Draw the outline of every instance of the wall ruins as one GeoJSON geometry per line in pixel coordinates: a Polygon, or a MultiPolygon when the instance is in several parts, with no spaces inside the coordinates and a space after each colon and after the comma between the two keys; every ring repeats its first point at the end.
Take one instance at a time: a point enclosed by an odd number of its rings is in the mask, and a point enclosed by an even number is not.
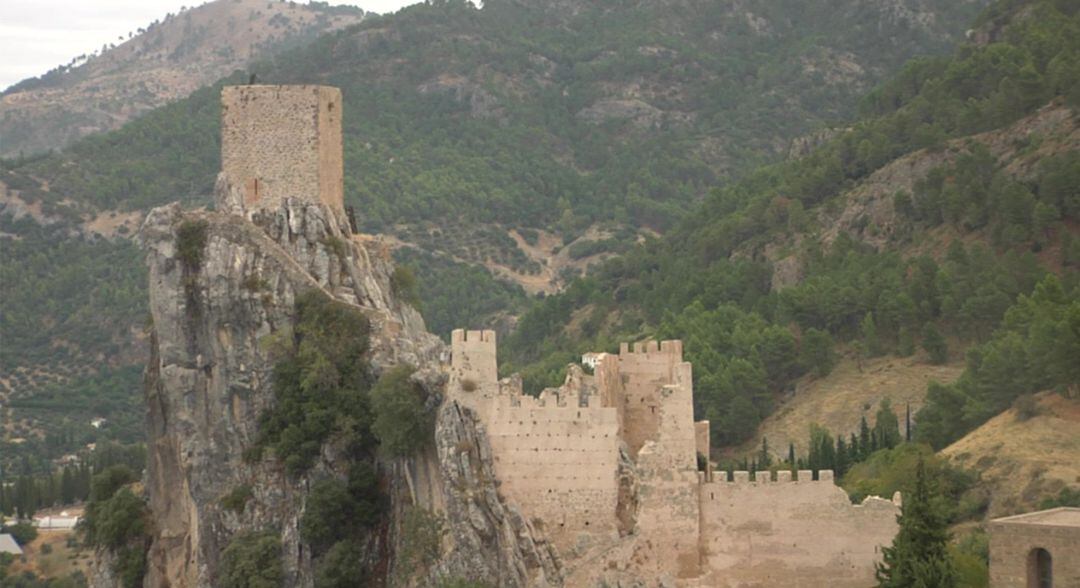
{"type": "Polygon", "coordinates": [[[699,472],[698,455],[709,455],[709,423],[693,421],[692,368],[682,357],[681,341],[625,343],[618,354],[589,354],[595,372],[589,376],[578,366],[569,366],[566,384],[533,397],[523,393],[520,378],[497,379],[496,340],[494,331],[453,331],[448,395],[473,411],[489,433],[500,492],[550,537],[568,569],[567,586],[628,579],[692,586],[869,586],[882,546],[890,543],[897,530],[898,501],[869,498],[860,505],[851,504],[845,492],[834,484],[829,470],[820,472],[820,481],[811,481],[811,472],[801,472],[796,482],[790,472],[759,472],[752,482],[749,472],[736,472],[731,482],[723,472],[714,476],[708,464],[699,472]]]}

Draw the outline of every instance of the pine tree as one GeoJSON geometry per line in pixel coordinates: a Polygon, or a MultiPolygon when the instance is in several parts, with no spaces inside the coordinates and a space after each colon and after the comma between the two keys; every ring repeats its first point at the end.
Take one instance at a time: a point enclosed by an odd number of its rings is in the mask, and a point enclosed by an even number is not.
{"type": "Polygon", "coordinates": [[[933,325],[928,323],[923,331],[923,338],[922,345],[929,355],[931,363],[938,365],[943,364],[948,360],[948,353],[947,344],[944,338],[941,334],[933,325]]]}
{"type": "Polygon", "coordinates": [[[957,585],[957,574],[947,550],[949,539],[946,520],[939,508],[935,506],[935,490],[928,481],[923,460],[921,456],[917,464],[913,492],[904,498],[901,515],[897,518],[900,528],[890,547],[883,548],[883,563],[877,564],[876,575],[879,588],[951,588],[957,585]]]}

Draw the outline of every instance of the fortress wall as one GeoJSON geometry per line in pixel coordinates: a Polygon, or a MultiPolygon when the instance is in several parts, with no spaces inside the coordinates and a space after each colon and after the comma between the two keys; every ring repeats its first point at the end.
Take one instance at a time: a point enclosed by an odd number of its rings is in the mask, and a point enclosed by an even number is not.
{"type": "Polygon", "coordinates": [[[322,201],[333,208],[344,211],[342,113],[343,103],[339,89],[320,85],[318,101],[318,118],[319,188],[322,201]]]}
{"type": "Polygon", "coordinates": [[[670,383],[659,389],[656,425],[656,437],[645,442],[637,456],[639,480],[637,532],[640,536],[638,558],[641,571],[656,576],[668,575],[678,578],[694,578],[700,574],[700,513],[699,492],[700,482],[696,461],[697,440],[692,411],[691,365],[682,361],[670,368],[670,383]]]}
{"type": "Polygon", "coordinates": [[[791,481],[791,473],[782,471],[774,482],[764,473],[754,482],[749,481],[749,472],[735,472],[735,482],[721,481],[701,484],[701,544],[705,559],[703,566],[711,585],[824,585],[855,588],[872,585],[874,581],[874,563],[881,560],[881,547],[890,544],[898,529],[896,519],[900,508],[891,501],[870,497],[860,505],[851,504],[844,490],[834,485],[830,472],[823,472],[822,481],[811,481],[810,472],[800,472],[800,482],[791,481]]]}
{"type": "Polygon", "coordinates": [[[623,434],[632,455],[636,455],[646,441],[656,438],[659,422],[657,413],[661,402],[660,391],[662,387],[673,382],[673,369],[682,362],[682,341],[647,341],[635,343],[632,350],[625,342],[620,348],[619,363],[623,390],[622,401],[622,416],[623,434]]]}
{"type": "Polygon", "coordinates": [[[338,212],[343,210],[341,110],[341,93],[337,88],[311,85],[249,85],[224,87],[222,91],[222,173],[230,184],[242,191],[244,210],[276,207],[284,198],[291,197],[312,202],[322,202],[338,212]]]}
{"type": "Polygon", "coordinates": [[[497,396],[499,391],[497,372],[497,358],[496,335],[494,331],[468,331],[457,329],[451,333],[451,364],[449,394],[465,406],[480,414],[482,421],[486,423],[486,414],[497,396]]]}
{"type": "Polygon", "coordinates": [[[512,399],[500,399],[489,413],[486,423],[494,457],[495,472],[501,482],[500,493],[519,505],[529,519],[541,519],[548,535],[563,554],[568,553],[584,534],[614,534],[617,497],[618,433],[616,410],[612,407],[581,407],[568,398],[565,406],[560,406],[556,395],[548,395],[544,403],[529,396],[522,396],[515,407],[512,399]]]}

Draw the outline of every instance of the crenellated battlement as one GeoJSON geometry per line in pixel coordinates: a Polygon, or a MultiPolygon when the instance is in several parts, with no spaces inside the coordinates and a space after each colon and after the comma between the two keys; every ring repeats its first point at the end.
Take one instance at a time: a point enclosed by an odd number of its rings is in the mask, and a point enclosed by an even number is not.
{"type": "Polygon", "coordinates": [[[684,360],[681,340],[622,342],[618,353],[587,353],[582,358],[593,373],[569,365],[564,385],[532,395],[523,392],[520,377],[498,380],[495,332],[455,330],[451,335],[449,396],[474,410],[488,432],[500,492],[541,525],[563,557],[589,559],[592,547],[602,551],[627,542],[631,559],[613,562],[618,569],[633,570],[636,577],[693,579],[701,585],[716,585],[733,578],[776,586],[809,573],[836,580],[836,586],[861,586],[872,578],[877,551],[895,532],[896,503],[877,499],[863,505],[852,505],[830,471],[769,471],[714,472],[707,459],[704,471],[698,471],[698,455],[710,456],[709,421],[694,421],[692,365],[684,360]],[[760,556],[791,562],[786,569],[764,574],[745,549],[751,542],[760,556]]]}
{"type": "Polygon", "coordinates": [[[672,360],[676,362],[682,362],[682,341],[678,340],[666,340],[662,341],[649,340],[630,343],[626,342],[620,343],[620,348],[619,355],[643,355],[658,359],[672,360]]]}
{"type": "Polygon", "coordinates": [[[709,488],[718,488],[734,485],[795,484],[817,484],[824,483],[835,486],[833,470],[819,470],[817,479],[814,479],[812,470],[799,470],[796,478],[791,470],[779,470],[774,473],[766,470],[753,472],[737,470],[732,472],[730,481],[726,472],[717,472],[712,479],[706,479],[702,474],[702,483],[709,488]]]}

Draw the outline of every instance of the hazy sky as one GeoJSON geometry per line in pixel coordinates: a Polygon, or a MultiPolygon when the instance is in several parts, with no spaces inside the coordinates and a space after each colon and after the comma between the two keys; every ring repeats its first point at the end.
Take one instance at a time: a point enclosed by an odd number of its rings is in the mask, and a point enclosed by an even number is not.
{"type": "MultiPolygon", "coordinates": [[[[40,75],[59,65],[68,63],[76,56],[94,51],[107,43],[118,43],[120,37],[165,16],[168,12],[177,13],[181,6],[192,6],[202,4],[204,0],[0,0],[0,90],[23,79],[40,75]]],[[[351,4],[376,13],[390,12],[419,0],[330,0],[330,4],[351,4]]]]}

